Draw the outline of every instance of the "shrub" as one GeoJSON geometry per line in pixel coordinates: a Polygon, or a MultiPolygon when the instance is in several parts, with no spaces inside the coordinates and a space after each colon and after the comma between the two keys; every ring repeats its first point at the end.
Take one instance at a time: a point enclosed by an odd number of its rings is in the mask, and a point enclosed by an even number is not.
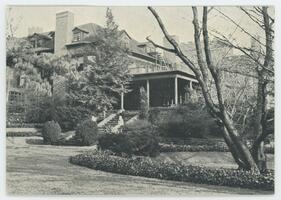
{"type": "Polygon", "coordinates": [[[127,154],[128,156],[132,156],[133,152],[133,145],[131,141],[129,139],[127,135],[123,134],[103,134],[98,140],[98,148],[102,149],[103,150],[109,150],[120,156],[124,154],[127,154]]]}
{"type": "Polygon", "coordinates": [[[61,133],[61,129],[58,123],[54,121],[49,121],[45,123],[42,129],[42,134],[43,140],[45,144],[55,144],[58,140],[61,133]]]}
{"type": "Polygon", "coordinates": [[[73,106],[69,105],[68,106],[66,102],[61,102],[57,100],[50,97],[46,97],[37,105],[29,108],[26,113],[25,118],[26,118],[28,123],[44,123],[44,122],[53,120],[58,122],[63,132],[74,130],[77,126],[77,124],[86,119],[90,118],[92,114],[90,110],[84,107],[80,106],[73,106]]]}
{"type": "Polygon", "coordinates": [[[91,111],[81,106],[74,106],[76,107],[70,106],[57,106],[56,109],[55,113],[54,118],[59,123],[62,128],[63,132],[73,130],[77,127],[78,124],[84,120],[89,119],[91,116],[91,111]]]}
{"type": "Polygon", "coordinates": [[[216,136],[221,135],[222,132],[213,118],[209,114],[206,109],[198,105],[191,103],[183,106],[179,106],[171,109],[151,109],[150,114],[150,121],[158,127],[158,131],[161,136],[166,137],[191,138],[189,137],[202,138],[207,138],[210,136],[216,136]]]}
{"type": "Polygon", "coordinates": [[[149,111],[148,98],[145,90],[142,86],[140,89],[140,112],[139,116],[141,120],[142,119],[147,120],[149,116],[149,111]]]}
{"type": "Polygon", "coordinates": [[[75,135],[75,138],[81,141],[81,144],[84,145],[88,146],[96,144],[98,140],[98,130],[97,123],[89,119],[86,120],[80,123],[77,127],[75,135]]]}
{"type": "Polygon", "coordinates": [[[148,121],[144,120],[137,120],[129,124],[125,125],[121,134],[106,134],[100,138],[98,144],[100,149],[105,150],[109,150],[114,152],[118,155],[126,154],[129,156],[135,155],[148,156],[156,156],[159,152],[159,144],[158,137],[155,135],[154,128],[148,121]]]}
{"type": "Polygon", "coordinates": [[[219,185],[266,190],[274,190],[274,171],[267,171],[266,173],[260,174],[250,171],[227,169],[221,168],[217,169],[199,166],[186,165],[173,163],[152,161],[151,159],[143,158],[125,158],[111,155],[107,153],[94,152],[92,153],[82,154],[70,157],[70,162],[79,165],[84,166],[98,170],[128,175],[141,176],[152,178],[156,178],[168,180],[172,180],[186,182],[191,182],[203,184],[219,185]]]}

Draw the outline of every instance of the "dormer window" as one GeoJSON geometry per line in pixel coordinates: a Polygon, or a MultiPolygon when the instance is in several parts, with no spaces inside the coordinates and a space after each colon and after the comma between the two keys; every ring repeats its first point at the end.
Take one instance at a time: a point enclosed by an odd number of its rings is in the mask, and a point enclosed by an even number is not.
{"type": "Polygon", "coordinates": [[[73,42],[76,42],[82,40],[82,32],[75,32],[77,33],[73,33],[73,42]]]}
{"type": "Polygon", "coordinates": [[[83,40],[86,36],[87,36],[89,32],[88,31],[78,27],[77,27],[73,29],[73,40],[71,41],[76,42],[83,40]]]}

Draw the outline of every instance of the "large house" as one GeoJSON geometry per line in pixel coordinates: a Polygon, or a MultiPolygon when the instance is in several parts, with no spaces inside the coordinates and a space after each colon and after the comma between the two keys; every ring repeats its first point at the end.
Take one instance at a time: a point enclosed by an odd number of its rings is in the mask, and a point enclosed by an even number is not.
{"type": "MultiPolygon", "coordinates": [[[[188,67],[181,63],[176,58],[176,56],[170,53],[164,53],[162,57],[151,44],[147,42],[139,42],[134,39],[123,29],[121,32],[121,37],[129,51],[129,56],[133,62],[129,67],[129,71],[133,76],[130,86],[132,90],[131,92],[120,96],[120,101],[119,108],[133,110],[138,109],[139,97],[139,90],[142,86],[146,89],[149,102],[150,107],[169,106],[180,104],[185,102],[187,97],[187,90],[196,87],[197,81],[193,73],[188,67]]],[[[95,23],[89,23],[76,26],[74,24],[74,14],[68,11],[56,13],[56,27],[54,31],[37,33],[30,34],[27,38],[33,46],[35,52],[39,53],[53,53],[59,55],[67,52],[71,53],[83,46],[88,45],[89,41],[86,41],[85,38],[96,34],[99,29],[103,28],[95,23]]],[[[164,39],[164,45],[169,45],[166,43],[164,39]]]]}
{"type": "MultiPolygon", "coordinates": [[[[153,45],[147,42],[139,42],[132,38],[125,30],[120,30],[121,37],[129,51],[129,56],[133,62],[129,67],[129,71],[133,76],[132,80],[130,84],[131,92],[126,94],[121,94],[119,104],[114,108],[129,110],[135,110],[139,108],[139,92],[141,86],[146,89],[150,107],[168,107],[184,103],[189,99],[188,91],[197,88],[198,83],[192,71],[176,57],[174,53],[165,52],[161,55],[156,50],[153,45]]],[[[74,54],[76,50],[89,44],[86,38],[90,36],[96,35],[101,26],[94,23],[90,23],[74,26],[74,14],[68,11],[56,13],[56,27],[54,31],[44,32],[35,32],[29,35],[27,38],[33,46],[34,51],[39,54],[42,53],[53,53],[59,55],[66,52],[74,54]]],[[[249,68],[251,66],[255,67],[252,62],[244,56],[233,55],[232,49],[225,45],[214,40],[210,44],[215,62],[225,71],[224,75],[225,79],[233,74],[242,73],[241,66],[246,64],[250,71],[245,74],[244,71],[241,75],[256,82],[255,69],[249,68]]],[[[24,101],[24,96],[18,86],[20,83],[20,79],[15,79],[17,83],[10,84],[9,93],[10,101],[24,101]]],[[[195,47],[193,43],[180,43],[177,36],[173,36],[175,40],[179,42],[183,51],[195,62],[197,61],[195,47]]],[[[54,80],[53,93],[55,93],[60,84],[60,80],[54,80]]],[[[164,37],[163,44],[167,48],[171,47],[169,43],[164,37]]],[[[11,71],[8,71],[8,77],[13,77],[11,71]]],[[[81,64],[83,60],[81,56],[81,64]]],[[[232,84],[237,85],[237,83],[232,84]]]]}

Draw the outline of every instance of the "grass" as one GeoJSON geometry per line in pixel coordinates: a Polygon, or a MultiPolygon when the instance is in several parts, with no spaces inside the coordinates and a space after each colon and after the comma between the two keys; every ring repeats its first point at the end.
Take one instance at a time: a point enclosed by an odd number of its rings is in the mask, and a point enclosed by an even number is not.
{"type": "MultiPolygon", "coordinates": [[[[103,172],[73,165],[68,162],[69,156],[83,153],[94,149],[95,147],[52,146],[48,145],[32,144],[26,144],[27,137],[7,137],[6,143],[7,151],[7,163],[6,167],[7,171],[6,175],[7,193],[10,195],[105,195],[160,195],[218,195],[241,194],[273,194],[270,192],[255,190],[217,186],[203,185],[199,184],[187,183],[129,176],[103,172]]],[[[41,139],[38,137],[31,137],[30,139],[41,139]]]]}

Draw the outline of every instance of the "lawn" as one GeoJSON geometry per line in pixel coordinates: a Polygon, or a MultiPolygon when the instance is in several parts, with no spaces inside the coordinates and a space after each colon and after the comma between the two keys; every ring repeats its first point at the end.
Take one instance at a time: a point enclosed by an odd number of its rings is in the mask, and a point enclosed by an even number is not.
{"type": "MultiPolygon", "coordinates": [[[[178,163],[182,163],[188,165],[199,165],[217,168],[219,167],[228,168],[237,168],[237,165],[233,159],[230,152],[169,152],[165,153],[161,153],[160,156],[156,157],[155,160],[160,161],[164,161],[178,163]]],[[[268,163],[267,164],[269,169],[274,169],[274,154],[267,154],[268,163]]]]}
{"type": "MultiPolygon", "coordinates": [[[[7,193],[11,195],[99,195],[103,194],[110,195],[130,195],[134,194],[139,195],[216,195],[243,194],[272,194],[272,192],[219,186],[178,182],[131,176],[102,172],[70,164],[68,160],[70,156],[82,153],[93,149],[96,147],[83,147],[39,145],[26,143],[26,137],[7,137],[6,143],[7,153],[7,168],[6,179],[7,193]]],[[[200,154],[194,153],[190,154],[186,153],[181,153],[183,158],[187,158],[193,155],[189,160],[193,158],[201,159],[200,154]]],[[[171,153],[165,153],[157,159],[179,158],[171,153]]],[[[204,156],[211,157],[211,151],[204,156]]],[[[31,137],[38,140],[38,137],[31,137]]]]}

